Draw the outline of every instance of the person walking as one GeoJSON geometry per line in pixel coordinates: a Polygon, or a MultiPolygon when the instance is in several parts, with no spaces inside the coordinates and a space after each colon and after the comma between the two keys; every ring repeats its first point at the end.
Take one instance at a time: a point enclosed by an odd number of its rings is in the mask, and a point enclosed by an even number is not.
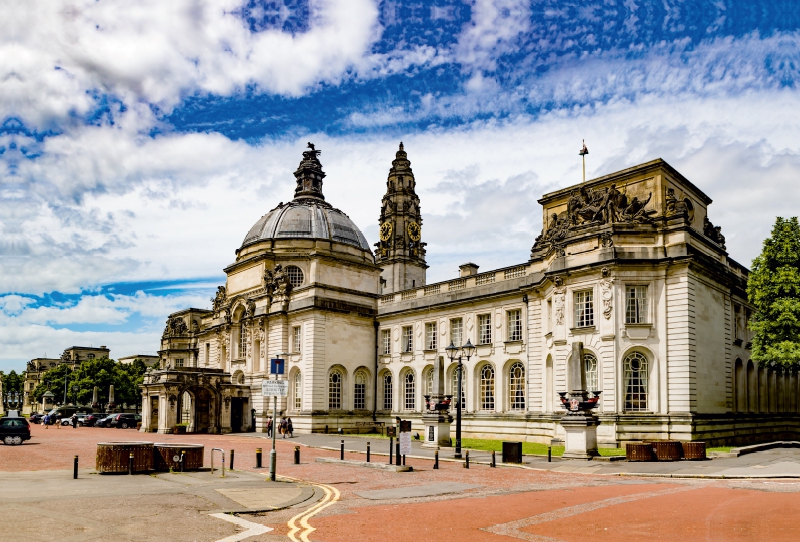
{"type": "Polygon", "coordinates": [[[291,418],[287,418],[287,431],[291,439],[292,437],[293,439],[293,426],[291,418]]]}
{"type": "Polygon", "coordinates": [[[280,431],[282,435],[282,438],[286,439],[287,427],[287,423],[286,418],[282,418],[280,424],[280,431]]]}
{"type": "Polygon", "coordinates": [[[76,413],[72,415],[71,420],[71,421],[73,428],[77,428],[77,415],[76,413]]]}
{"type": "Polygon", "coordinates": [[[45,427],[45,429],[49,429],[49,420],[50,422],[49,414],[45,414],[45,415],[43,418],[43,423],[45,427]]]}
{"type": "Polygon", "coordinates": [[[267,436],[270,437],[272,436],[273,422],[272,418],[269,418],[267,424],[267,436]]]}

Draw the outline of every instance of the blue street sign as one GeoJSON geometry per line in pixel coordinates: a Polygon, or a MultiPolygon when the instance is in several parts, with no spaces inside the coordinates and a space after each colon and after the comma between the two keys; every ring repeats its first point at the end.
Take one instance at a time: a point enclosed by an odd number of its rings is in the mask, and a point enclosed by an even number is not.
{"type": "Polygon", "coordinates": [[[270,369],[271,374],[281,375],[284,374],[285,363],[285,359],[274,358],[269,361],[271,362],[270,369]]]}

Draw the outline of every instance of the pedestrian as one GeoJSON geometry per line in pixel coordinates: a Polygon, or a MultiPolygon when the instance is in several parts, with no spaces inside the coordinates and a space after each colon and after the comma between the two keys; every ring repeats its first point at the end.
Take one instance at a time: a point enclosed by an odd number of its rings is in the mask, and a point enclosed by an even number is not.
{"type": "Polygon", "coordinates": [[[78,414],[74,413],[71,418],[71,421],[73,428],[77,428],[77,415],[78,414]]]}
{"type": "Polygon", "coordinates": [[[290,438],[293,438],[293,426],[291,418],[288,418],[287,421],[287,430],[289,434],[290,438]]]}
{"type": "Polygon", "coordinates": [[[61,425],[61,418],[56,418],[55,422],[57,426],[57,429],[60,429],[61,425]]]}
{"type": "Polygon", "coordinates": [[[272,436],[272,430],[273,422],[272,418],[270,418],[268,419],[267,428],[267,436],[270,437],[272,436]]]}
{"type": "Polygon", "coordinates": [[[43,423],[45,427],[45,429],[49,429],[49,423],[50,419],[48,414],[45,414],[44,418],[43,419],[43,423]]]}
{"type": "Polygon", "coordinates": [[[280,431],[282,435],[282,438],[286,439],[287,427],[287,423],[286,418],[282,418],[280,424],[280,431]]]}

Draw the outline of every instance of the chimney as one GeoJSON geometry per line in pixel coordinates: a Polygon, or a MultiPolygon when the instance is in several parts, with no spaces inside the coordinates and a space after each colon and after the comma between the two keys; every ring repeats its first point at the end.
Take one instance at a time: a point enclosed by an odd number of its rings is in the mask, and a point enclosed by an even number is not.
{"type": "Polygon", "coordinates": [[[103,345],[99,347],[101,348],[99,349],[104,349],[108,348],[104,345],[103,345]]]}
{"type": "Polygon", "coordinates": [[[460,277],[465,277],[475,275],[477,274],[479,266],[473,263],[467,263],[459,266],[460,272],[460,277]]]}

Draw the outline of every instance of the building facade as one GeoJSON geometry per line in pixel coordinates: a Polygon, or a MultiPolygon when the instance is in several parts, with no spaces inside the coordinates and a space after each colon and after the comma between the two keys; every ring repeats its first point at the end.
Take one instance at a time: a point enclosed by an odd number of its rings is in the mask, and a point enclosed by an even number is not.
{"type": "Polygon", "coordinates": [[[728,257],[723,234],[709,219],[710,198],[663,160],[656,160],[542,196],[543,230],[534,241],[529,258],[514,266],[480,273],[478,264],[462,264],[459,278],[427,284],[420,202],[410,161],[401,143],[389,173],[379,216],[380,237],[374,257],[362,233],[343,213],[327,204],[322,193],[322,168],[315,148],[305,152],[296,176],[295,198],[262,216],[246,236],[209,311],[190,309],[169,316],[160,351],[161,369],[149,372],[143,390],[144,430],[167,432],[177,422],[199,431],[264,430],[270,406],[260,393],[261,381],[268,376],[268,360],[277,354],[286,359],[290,393],[278,406],[299,431],[357,430],[374,422],[390,423],[399,415],[422,429],[421,416],[432,387],[434,361],[444,358],[448,394],[456,395],[457,363],[449,361],[445,347],[471,341],[477,352],[463,363],[463,424],[465,435],[545,442],[561,438],[559,393],[566,391],[566,361],[574,341],[583,343],[589,388],[600,392],[598,441],[601,446],[616,446],[625,441],[647,439],[701,439],[715,443],[795,436],[799,426],[796,375],[756,367],[749,359],[747,269],[728,257]]]}

